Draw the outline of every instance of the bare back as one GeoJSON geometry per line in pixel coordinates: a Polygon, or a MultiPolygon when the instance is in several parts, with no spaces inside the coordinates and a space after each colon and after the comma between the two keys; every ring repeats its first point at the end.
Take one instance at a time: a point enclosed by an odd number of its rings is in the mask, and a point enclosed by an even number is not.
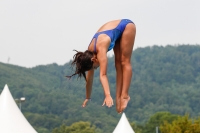
{"type": "MultiPolygon", "coordinates": [[[[108,30],[111,30],[117,27],[117,26],[120,22],[122,20],[115,20],[108,22],[101,26],[96,33],[108,30]]],[[[105,35],[107,34],[102,34],[98,39],[98,41],[105,41],[105,47],[108,47],[110,42],[110,40],[109,36],[105,35]]],[[[95,39],[94,37],[89,45],[88,50],[93,51],[94,51],[94,45],[96,38],[95,39]]]]}
{"type": "Polygon", "coordinates": [[[101,32],[102,31],[114,29],[116,26],[117,28],[117,26],[120,22],[122,20],[115,20],[108,22],[101,26],[97,32],[101,32]]]}

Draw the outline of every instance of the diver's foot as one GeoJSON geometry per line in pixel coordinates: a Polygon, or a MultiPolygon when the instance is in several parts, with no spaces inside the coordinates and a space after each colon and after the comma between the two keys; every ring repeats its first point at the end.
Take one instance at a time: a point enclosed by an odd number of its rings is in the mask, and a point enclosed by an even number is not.
{"type": "Polygon", "coordinates": [[[120,99],[121,98],[116,98],[116,109],[119,114],[121,112],[120,99]]]}
{"type": "Polygon", "coordinates": [[[124,110],[127,106],[128,103],[130,99],[130,96],[123,98],[121,98],[121,106],[120,113],[124,111],[124,110]]]}

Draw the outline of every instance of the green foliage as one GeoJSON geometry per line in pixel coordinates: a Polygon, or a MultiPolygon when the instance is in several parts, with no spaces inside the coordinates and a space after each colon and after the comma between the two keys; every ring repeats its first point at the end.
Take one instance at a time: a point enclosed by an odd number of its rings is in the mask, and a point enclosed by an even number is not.
{"type": "Polygon", "coordinates": [[[155,132],[157,126],[158,128],[159,126],[159,125],[163,124],[164,121],[171,123],[172,121],[178,118],[178,115],[175,115],[168,112],[159,112],[157,113],[150,117],[150,118],[145,125],[144,130],[143,128],[143,133],[151,133],[155,132]]]}
{"type": "Polygon", "coordinates": [[[35,127],[36,131],[39,133],[49,133],[51,132],[47,129],[42,127],[35,127]]]}
{"type": "Polygon", "coordinates": [[[137,124],[133,122],[131,123],[130,124],[133,129],[135,133],[143,133],[144,129],[144,126],[137,124]]]}
{"type": "Polygon", "coordinates": [[[59,128],[54,129],[52,133],[95,133],[95,126],[92,126],[89,122],[85,122],[81,121],[79,122],[77,122],[73,124],[70,126],[61,125],[59,128]]]}
{"type": "Polygon", "coordinates": [[[62,121],[64,120],[55,115],[49,114],[40,114],[26,113],[24,114],[27,119],[29,120],[31,125],[35,125],[33,126],[36,127],[36,130],[39,130],[37,131],[42,133],[46,131],[47,133],[47,131],[50,132],[54,127],[58,127],[58,126],[62,125],[62,121]]]}
{"type": "MultiPolygon", "coordinates": [[[[73,77],[70,81],[64,77],[73,73],[70,66],[70,61],[64,65],[60,66],[56,64],[43,65],[30,68],[26,68],[9,64],[0,63],[0,90],[2,90],[6,82],[14,98],[26,97],[26,102],[22,103],[22,111],[28,120],[37,130],[40,133],[51,131],[62,124],[69,125],[79,121],[88,121],[93,125],[104,133],[109,133],[113,131],[121,116],[115,111],[115,107],[110,109],[101,106],[104,99],[104,94],[99,79],[99,70],[95,71],[92,95],[92,100],[85,109],[80,107],[85,97],[85,79],[77,80],[77,77],[73,77]]],[[[138,124],[134,126],[139,130],[145,128],[149,129],[149,131],[153,130],[153,126],[163,123],[148,119],[155,113],[158,112],[167,111],[175,114],[184,115],[187,111],[192,117],[199,116],[200,104],[200,45],[187,45],[171,46],[155,46],[142,48],[138,48],[133,52],[131,61],[133,72],[134,73],[129,91],[131,99],[125,112],[131,122],[132,121],[138,124]],[[138,126],[145,123],[147,123],[143,126],[138,126]]],[[[108,62],[108,78],[112,96],[115,100],[115,90],[116,82],[115,77],[116,75],[114,63],[114,57],[109,57],[108,62]]],[[[168,114],[162,114],[153,119],[159,119],[161,122],[165,117],[161,116],[164,115],[167,119],[168,114]]]]}
{"type": "Polygon", "coordinates": [[[189,118],[189,115],[184,115],[186,116],[179,116],[178,119],[175,120],[171,123],[170,123],[166,121],[164,123],[162,126],[160,126],[161,133],[200,133],[200,119],[198,118],[199,119],[194,119],[194,120],[189,118]]]}

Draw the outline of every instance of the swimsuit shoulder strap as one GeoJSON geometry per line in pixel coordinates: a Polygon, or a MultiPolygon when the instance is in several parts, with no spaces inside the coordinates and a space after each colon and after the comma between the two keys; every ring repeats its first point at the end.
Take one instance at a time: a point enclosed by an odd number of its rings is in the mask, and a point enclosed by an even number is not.
{"type": "Polygon", "coordinates": [[[95,39],[94,42],[94,52],[96,52],[96,45],[97,39],[99,35],[97,32],[93,37],[91,41],[90,42],[88,48],[90,46],[93,40],[94,39],[95,39]]]}
{"type": "Polygon", "coordinates": [[[93,38],[94,40],[95,38],[94,43],[94,52],[96,52],[96,43],[99,35],[100,34],[96,33],[93,38]]]}

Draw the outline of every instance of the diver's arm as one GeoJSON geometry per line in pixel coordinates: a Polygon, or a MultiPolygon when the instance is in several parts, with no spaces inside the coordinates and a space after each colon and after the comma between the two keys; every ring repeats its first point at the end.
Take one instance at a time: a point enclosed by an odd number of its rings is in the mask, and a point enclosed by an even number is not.
{"type": "Polygon", "coordinates": [[[86,84],[86,99],[90,99],[91,94],[92,90],[93,79],[94,73],[94,69],[92,69],[88,71],[86,77],[86,81],[87,79],[86,84]]]}
{"type": "Polygon", "coordinates": [[[100,76],[99,74],[101,83],[102,84],[105,96],[110,95],[110,91],[107,75],[107,58],[106,53],[98,53],[98,57],[97,55],[100,65],[100,76]]]}
{"type": "Polygon", "coordinates": [[[86,106],[88,101],[90,100],[91,96],[92,89],[93,79],[94,73],[94,69],[92,69],[88,71],[86,77],[86,97],[82,105],[82,107],[85,107],[86,106]]]}
{"type": "Polygon", "coordinates": [[[113,100],[110,94],[109,81],[108,83],[107,72],[107,63],[108,65],[107,61],[108,63],[107,54],[107,49],[108,48],[102,47],[100,51],[99,49],[97,56],[100,66],[100,80],[103,87],[104,92],[105,96],[105,99],[102,106],[105,104],[107,105],[105,106],[111,107],[113,104],[113,100]]]}

